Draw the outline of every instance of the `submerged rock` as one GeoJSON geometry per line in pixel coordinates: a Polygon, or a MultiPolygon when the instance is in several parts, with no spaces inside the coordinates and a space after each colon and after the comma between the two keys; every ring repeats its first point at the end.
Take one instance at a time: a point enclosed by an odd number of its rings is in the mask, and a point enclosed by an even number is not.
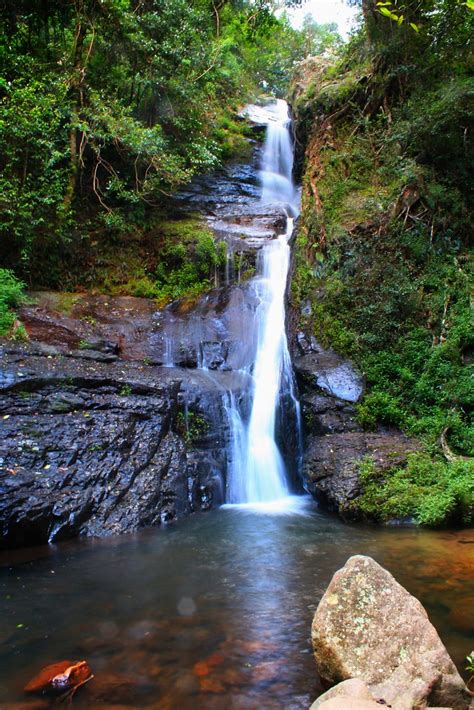
{"type": "Polygon", "coordinates": [[[27,684],[24,689],[25,693],[42,694],[62,695],[78,688],[88,682],[94,677],[90,667],[86,661],[64,661],[55,663],[44,668],[31,680],[27,684]]]}
{"type": "Polygon", "coordinates": [[[443,706],[458,710],[468,710],[471,696],[420,602],[406,591],[390,574],[370,557],[354,556],[334,575],[316,611],[312,626],[312,641],[318,672],[327,683],[334,683],[356,677],[367,683],[373,696],[396,710],[408,710],[430,706],[443,706]]]}

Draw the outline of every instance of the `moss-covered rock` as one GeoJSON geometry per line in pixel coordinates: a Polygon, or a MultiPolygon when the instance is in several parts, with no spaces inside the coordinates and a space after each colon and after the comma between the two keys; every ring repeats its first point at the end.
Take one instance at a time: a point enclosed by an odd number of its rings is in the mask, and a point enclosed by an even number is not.
{"type": "Polygon", "coordinates": [[[318,671],[325,680],[331,683],[357,677],[366,682],[371,692],[380,703],[398,710],[411,710],[416,707],[437,706],[449,707],[455,710],[467,710],[470,706],[470,695],[420,602],[399,584],[390,573],[369,557],[359,555],[350,558],[342,569],[335,573],[316,611],[312,626],[312,641],[318,671]]]}
{"type": "MultiPolygon", "coordinates": [[[[294,323],[324,345],[352,358],[367,380],[366,398],[356,406],[358,423],[369,432],[381,427],[396,427],[419,440],[432,467],[445,482],[452,481],[456,491],[431,511],[426,467],[413,464],[393,472],[393,485],[407,488],[406,501],[417,499],[406,513],[427,524],[468,523],[472,518],[472,493],[463,472],[474,454],[473,399],[473,336],[470,291],[473,275],[468,245],[471,226],[472,191],[470,146],[461,157],[458,138],[470,120],[466,115],[471,89],[469,80],[459,77],[448,83],[441,81],[442,67],[420,83],[414,67],[424,61],[415,52],[410,75],[407,65],[397,68],[395,58],[402,49],[397,35],[380,42],[381,35],[360,33],[337,60],[302,64],[291,89],[297,136],[304,146],[302,212],[295,244],[291,297],[294,323]],[[449,151],[456,159],[448,166],[445,158],[449,151]],[[394,71],[404,74],[394,86],[394,71]],[[422,126],[429,126],[430,140],[422,126]],[[460,97],[454,110],[453,96],[460,97]]],[[[389,477],[376,484],[386,494],[382,513],[379,499],[370,512],[383,519],[399,516],[404,506],[398,497],[390,495],[389,477]]],[[[420,39],[409,39],[404,53],[415,51],[420,39]]],[[[384,29],[375,18],[372,30],[384,29]]]]}

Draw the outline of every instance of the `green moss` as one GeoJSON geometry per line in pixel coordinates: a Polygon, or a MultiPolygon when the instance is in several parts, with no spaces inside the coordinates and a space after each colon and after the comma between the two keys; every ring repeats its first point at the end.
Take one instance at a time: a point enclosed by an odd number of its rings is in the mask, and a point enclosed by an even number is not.
{"type": "Polygon", "coordinates": [[[180,412],[178,413],[176,421],[176,430],[183,438],[187,445],[195,444],[204,436],[209,432],[209,424],[204,417],[194,412],[190,411],[188,413],[180,412]]]}
{"type": "Polygon", "coordinates": [[[54,299],[52,306],[55,310],[68,315],[72,312],[72,310],[76,303],[80,300],[81,296],[75,293],[59,292],[60,293],[48,294],[48,296],[54,299]]]}

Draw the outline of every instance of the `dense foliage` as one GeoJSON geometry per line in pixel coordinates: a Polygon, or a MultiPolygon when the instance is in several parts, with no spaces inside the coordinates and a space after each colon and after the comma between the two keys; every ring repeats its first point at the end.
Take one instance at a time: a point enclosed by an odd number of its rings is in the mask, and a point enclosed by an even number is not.
{"type": "Polygon", "coordinates": [[[471,290],[473,273],[469,242],[472,231],[474,139],[473,13],[459,2],[404,3],[405,13],[417,26],[418,33],[406,22],[399,23],[379,12],[378,6],[369,0],[363,2],[364,25],[336,60],[303,65],[295,80],[293,99],[302,143],[306,143],[302,222],[297,245],[297,268],[293,291],[296,304],[311,301],[312,315],[302,317],[302,323],[324,342],[354,357],[367,378],[368,391],[358,410],[359,421],[369,430],[381,425],[399,427],[420,440],[426,452],[389,477],[377,478],[369,465],[365,470],[366,494],[364,510],[382,520],[397,515],[413,515],[426,525],[455,520],[466,523],[474,518],[474,496],[472,488],[474,444],[473,329],[471,290]]]}
{"type": "Polygon", "coordinates": [[[16,278],[11,271],[4,269],[0,269],[0,336],[10,333],[15,320],[15,314],[14,309],[21,305],[25,301],[24,290],[24,284],[16,278]]]}
{"type": "Polygon", "coordinates": [[[2,169],[0,178],[2,265],[13,269],[32,284],[66,288],[69,266],[97,240],[104,242],[146,228],[156,206],[162,207],[164,199],[196,173],[202,173],[245,147],[242,125],[231,118],[236,107],[258,91],[283,92],[291,66],[303,56],[313,26],[300,33],[291,28],[286,17],[275,18],[271,1],[229,0],[80,0],[39,3],[35,0],[3,1],[0,5],[3,20],[0,32],[0,158],[2,169]]]}
{"type": "Polygon", "coordinates": [[[440,457],[434,458],[424,453],[410,455],[406,466],[395,469],[389,477],[382,477],[376,470],[370,458],[363,460],[360,465],[360,479],[365,491],[364,497],[359,504],[361,510],[373,519],[384,521],[396,516],[400,518],[414,516],[419,524],[435,526],[448,522],[469,525],[472,521],[472,503],[474,495],[474,478],[472,474],[472,466],[466,461],[457,461],[449,464],[440,457]]]}

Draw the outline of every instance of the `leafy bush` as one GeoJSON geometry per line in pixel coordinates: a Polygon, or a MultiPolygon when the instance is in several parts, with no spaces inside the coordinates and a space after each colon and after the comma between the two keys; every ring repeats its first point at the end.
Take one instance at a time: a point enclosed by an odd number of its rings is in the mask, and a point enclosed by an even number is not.
{"type": "Polygon", "coordinates": [[[357,505],[368,517],[381,521],[386,521],[394,517],[413,517],[419,524],[429,526],[439,526],[455,522],[468,525],[474,521],[474,461],[464,461],[446,462],[438,458],[433,458],[424,452],[410,455],[406,466],[386,472],[377,471],[372,460],[368,457],[360,463],[359,470],[363,493],[362,497],[357,500],[357,505]]]}
{"type": "Polygon", "coordinates": [[[25,302],[24,285],[20,280],[15,277],[12,271],[0,268],[0,336],[7,334],[11,327],[15,319],[15,314],[14,309],[25,302]]]}
{"type": "Polygon", "coordinates": [[[169,221],[161,224],[159,228],[165,239],[165,244],[155,273],[158,298],[166,300],[176,299],[185,296],[195,296],[210,288],[212,279],[217,269],[225,264],[225,244],[217,244],[212,233],[198,218],[188,218],[183,220],[169,221]]]}

